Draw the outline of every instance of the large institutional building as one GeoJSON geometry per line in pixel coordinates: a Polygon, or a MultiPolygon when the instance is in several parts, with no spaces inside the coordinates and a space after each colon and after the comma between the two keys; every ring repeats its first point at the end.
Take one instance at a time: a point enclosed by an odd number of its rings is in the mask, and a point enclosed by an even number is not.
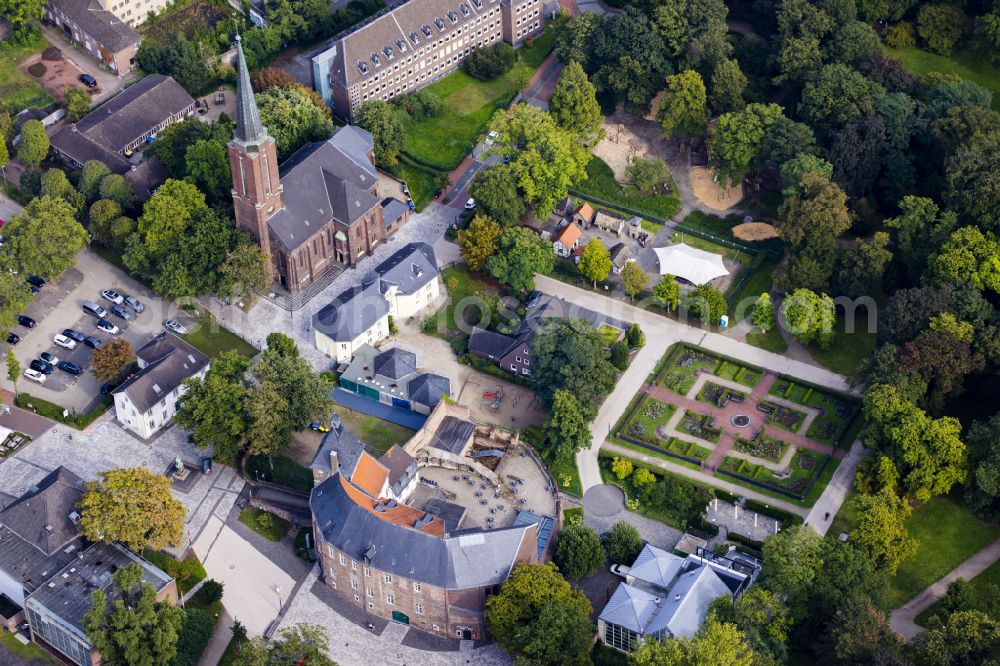
{"type": "Polygon", "coordinates": [[[455,71],[473,49],[493,46],[503,41],[516,46],[542,31],[544,22],[542,0],[410,0],[338,40],[312,57],[314,86],[339,117],[351,120],[359,105],[371,99],[387,100],[405,93],[414,92],[455,71]]]}
{"type": "Polygon", "coordinates": [[[229,146],[229,159],[232,175],[234,209],[237,225],[250,233],[269,257],[278,283],[293,294],[300,292],[336,266],[354,266],[406,222],[408,215],[405,205],[392,198],[379,199],[378,174],[374,165],[372,136],[364,130],[351,126],[341,128],[330,139],[305,145],[279,166],[275,142],[261,122],[241,45],[237,36],[237,102],[235,135],[229,146]]]}

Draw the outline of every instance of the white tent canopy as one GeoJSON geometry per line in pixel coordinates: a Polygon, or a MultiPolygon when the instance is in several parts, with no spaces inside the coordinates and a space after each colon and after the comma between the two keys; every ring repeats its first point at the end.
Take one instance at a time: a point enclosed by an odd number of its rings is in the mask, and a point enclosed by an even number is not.
{"type": "Polygon", "coordinates": [[[728,275],[729,271],[725,268],[722,256],[692,247],[683,243],[654,249],[660,265],[660,275],[672,274],[699,286],[719,277],[728,275]]]}

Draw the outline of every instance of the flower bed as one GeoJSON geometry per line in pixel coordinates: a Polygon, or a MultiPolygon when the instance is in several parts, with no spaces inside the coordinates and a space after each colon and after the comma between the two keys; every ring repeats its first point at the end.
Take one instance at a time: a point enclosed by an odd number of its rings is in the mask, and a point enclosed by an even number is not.
{"type": "Polygon", "coordinates": [[[775,463],[779,462],[786,452],[789,445],[785,442],[761,434],[753,440],[740,439],[736,439],[734,446],[736,450],[749,455],[767,460],[775,463]]]}
{"type": "Polygon", "coordinates": [[[698,414],[690,411],[685,413],[678,426],[678,430],[713,443],[718,443],[721,436],[721,430],[712,426],[710,416],[698,414]]]}

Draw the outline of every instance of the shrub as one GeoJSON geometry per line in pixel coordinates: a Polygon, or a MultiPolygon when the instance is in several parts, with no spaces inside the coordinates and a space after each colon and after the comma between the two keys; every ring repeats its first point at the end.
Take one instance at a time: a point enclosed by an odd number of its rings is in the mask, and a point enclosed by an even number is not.
{"type": "Polygon", "coordinates": [[[645,334],[637,324],[632,323],[626,332],[625,340],[631,348],[640,348],[644,346],[646,341],[646,337],[645,334]]]}
{"type": "Polygon", "coordinates": [[[612,463],[612,470],[618,479],[622,481],[633,473],[633,464],[628,458],[614,457],[612,463]]]}
{"type": "Polygon", "coordinates": [[[604,552],[600,538],[593,529],[580,525],[565,527],[558,536],[555,550],[554,559],[561,572],[567,577],[578,579],[591,575],[603,566],[605,559],[604,552]]]}
{"type": "Polygon", "coordinates": [[[261,530],[270,530],[274,523],[274,519],[272,515],[268,513],[260,512],[256,518],[256,522],[258,526],[261,530]]]}
{"type": "Polygon", "coordinates": [[[610,360],[613,365],[620,370],[625,370],[628,368],[629,360],[629,353],[628,346],[624,341],[620,340],[611,345],[610,352],[610,360]]]}
{"type": "Polygon", "coordinates": [[[425,334],[432,334],[436,332],[438,327],[438,319],[436,315],[429,315],[420,321],[420,331],[425,334]]]}
{"type": "Polygon", "coordinates": [[[897,49],[913,47],[916,45],[916,36],[914,27],[912,22],[904,21],[890,27],[885,36],[885,42],[889,47],[897,49]]]}
{"type": "Polygon", "coordinates": [[[516,62],[517,55],[513,47],[505,43],[501,43],[492,47],[477,48],[472,51],[464,62],[464,69],[470,76],[484,81],[493,79],[511,70],[516,62]]]}
{"type": "Polygon", "coordinates": [[[395,104],[412,118],[416,120],[421,120],[426,118],[439,116],[444,111],[444,105],[440,98],[426,90],[420,90],[420,91],[402,96],[395,101],[395,104]]]}
{"type": "Polygon", "coordinates": [[[184,611],[184,621],[177,640],[177,652],[171,666],[196,666],[200,659],[212,635],[214,628],[214,623],[208,612],[198,608],[189,608],[184,611]]]}
{"type": "MultiPolygon", "coordinates": [[[[629,523],[619,522],[614,525],[603,537],[604,546],[610,561],[615,564],[631,564],[642,550],[644,542],[637,529],[629,523]]],[[[634,502],[635,508],[629,507],[630,511],[638,508],[638,500],[628,500],[634,502]]]]}
{"type": "Polygon", "coordinates": [[[224,584],[213,579],[207,579],[202,585],[198,593],[207,604],[212,604],[222,599],[223,594],[224,584]]]}

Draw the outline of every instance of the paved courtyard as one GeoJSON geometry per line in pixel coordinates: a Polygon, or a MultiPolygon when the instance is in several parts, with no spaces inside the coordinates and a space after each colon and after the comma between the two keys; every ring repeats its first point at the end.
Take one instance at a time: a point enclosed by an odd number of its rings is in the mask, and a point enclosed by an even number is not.
{"type": "Polygon", "coordinates": [[[774,534],[780,529],[780,521],[768,516],[740,508],[731,503],[716,498],[711,501],[706,509],[706,517],[709,522],[726,528],[729,532],[741,534],[757,541],[762,541],[774,534]]]}
{"type": "Polygon", "coordinates": [[[608,532],[617,522],[626,522],[636,527],[641,537],[652,545],[668,551],[672,550],[683,534],[680,530],[668,526],[658,521],[644,517],[625,508],[625,495],[619,487],[607,484],[592,487],[586,491],[583,501],[584,513],[584,525],[593,528],[599,535],[608,532]]]}

